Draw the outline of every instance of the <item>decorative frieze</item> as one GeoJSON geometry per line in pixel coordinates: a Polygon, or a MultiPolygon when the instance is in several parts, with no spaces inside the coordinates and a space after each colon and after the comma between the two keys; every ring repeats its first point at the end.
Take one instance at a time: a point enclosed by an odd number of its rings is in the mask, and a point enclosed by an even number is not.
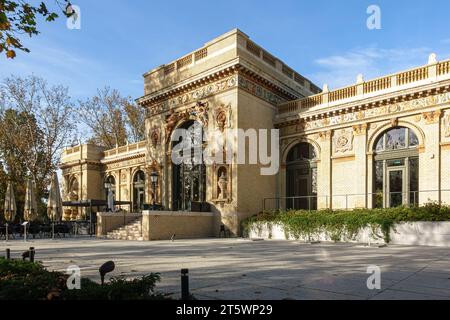
{"type": "Polygon", "coordinates": [[[135,166],[140,164],[145,163],[145,158],[146,157],[142,156],[141,157],[128,160],[124,161],[120,161],[112,163],[106,164],[106,170],[111,170],[119,168],[126,167],[135,166]]]}
{"type": "MultiPolygon", "coordinates": [[[[307,121],[305,128],[309,130],[321,128],[328,126],[336,125],[353,122],[358,120],[374,118],[395,113],[398,113],[413,110],[419,110],[425,108],[450,102],[450,92],[438,95],[426,97],[409,101],[401,102],[389,105],[385,105],[364,110],[332,116],[328,118],[307,121]]],[[[423,114],[423,117],[428,116],[430,121],[435,121],[436,114],[427,115],[423,114]]]]}
{"type": "Polygon", "coordinates": [[[235,74],[234,75],[211,84],[205,85],[197,89],[187,93],[182,94],[174,98],[169,99],[158,104],[146,108],[146,114],[148,118],[156,114],[160,114],[179,107],[188,103],[196,102],[207,98],[229,89],[237,87],[246,91],[257,97],[262,99],[274,106],[286,101],[285,100],[270,90],[243,76],[235,74]]]}
{"type": "Polygon", "coordinates": [[[277,105],[285,101],[285,99],[284,99],[263,87],[263,86],[259,85],[243,76],[239,76],[238,80],[239,84],[239,88],[244,90],[250,93],[255,96],[260,98],[273,105],[277,105]]]}
{"type": "Polygon", "coordinates": [[[167,112],[171,109],[174,109],[188,103],[195,102],[203,99],[231,88],[236,87],[238,82],[237,75],[233,75],[233,76],[223,79],[214,83],[203,86],[197,89],[168,100],[162,102],[156,105],[146,108],[147,112],[147,117],[150,117],[156,114],[167,112]]]}

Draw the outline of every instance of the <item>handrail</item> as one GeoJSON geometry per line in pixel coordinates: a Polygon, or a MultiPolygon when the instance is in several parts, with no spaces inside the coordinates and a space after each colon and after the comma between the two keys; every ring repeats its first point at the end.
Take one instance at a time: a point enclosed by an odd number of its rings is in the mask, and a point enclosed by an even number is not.
{"type": "Polygon", "coordinates": [[[423,203],[435,201],[441,204],[446,203],[442,199],[442,193],[449,193],[448,200],[450,203],[450,189],[435,190],[426,190],[414,191],[396,192],[384,193],[386,192],[364,193],[347,194],[325,195],[295,196],[289,197],[281,197],[265,198],[263,201],[263,210],[294,209],[298,209],[301,203],[305,204],[307,201],[307,206],[303,209],[312,211],[317,209],[319,200],[322,201],[321,207],[324,209],[331,209],[334,207],[347,210],[354,208],[362,208],[361,206],[349,206],[353,197],[364,197],[365,203],[363,208],[370,209],[368,206],[369,201],[367,201],[370,197],[381,196],[384,202],[384,198],[386,194],[393,195],[401,195],[405,198],[402,201],[402,205],[409,205],[415,206],[422,202],[423,203]],[[422,201],[421,196],[426,193],[438,193],[434,200],[428,194],[426,201],[422,201]],[[268,202],[271,201],[274,206],[269,207],[268,202]],[[289,203],[293,208],[288,208],[289,203]],[[284,203],[284,206],[280,205],[284,203]]]}

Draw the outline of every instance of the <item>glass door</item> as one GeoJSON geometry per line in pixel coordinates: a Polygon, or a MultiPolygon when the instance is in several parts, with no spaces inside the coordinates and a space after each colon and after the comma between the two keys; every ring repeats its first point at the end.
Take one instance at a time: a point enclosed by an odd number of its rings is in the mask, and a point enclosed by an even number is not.
{"type": "Polygon", "coordinates": [[[387,172],[388,179],[387,180],[387,194],[386,199],[388,200],[387,207],[396,207],[401,206],[407,203],[406,194],[405,192],[406,188],[406,170],[403,168],[397,168],[393,169],[389,169],[387,172]]]}

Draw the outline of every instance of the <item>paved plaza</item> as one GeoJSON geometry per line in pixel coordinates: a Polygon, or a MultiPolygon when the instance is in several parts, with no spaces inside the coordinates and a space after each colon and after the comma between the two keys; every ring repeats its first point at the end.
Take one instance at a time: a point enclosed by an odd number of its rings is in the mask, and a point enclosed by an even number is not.
{"type": "Polygon", "coordinates": [[[85,238],[74,238],[53,240],[32,240],[26,243],[19,240],[0,243],[2,254],[7,246],[11,249],[13,257],[19,258],[21,252],[33,245],[36,249],[36,259],[41,261],[50,269],[63,271],[70,265],[77,265],[81,268],[83,276],[99,280],[98,269],[101,264],[112,259],[116,265],[116,270],[110,275],[115,276],[121,275],[132,277],[151,272],[161,272],[162,280],[157,288],[161,291],[173,293],[173,297],[180,297],[180,268],[189,268],[191,291],[197,299],[248,299],[253,300],[278,299],[450,299],[450,248],[404,246],[370,247],[354,244],[307,244],[296,241],[254,241],[242,239],[213,239],[143,242],[104,240],[85,238]],[[381,270],[381,290],[368,290],[367,285],[367,268],[372,265],[379,266],[381,270]]]}

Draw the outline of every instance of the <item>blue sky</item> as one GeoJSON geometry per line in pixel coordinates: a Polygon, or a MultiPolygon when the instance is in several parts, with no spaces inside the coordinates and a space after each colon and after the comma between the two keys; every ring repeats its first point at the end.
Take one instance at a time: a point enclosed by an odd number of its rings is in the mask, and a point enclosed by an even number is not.
{"type": "MultiPolygon", "coordinates": [[[[10,74],[25,75],[33,73],[48,79],[51,83],[68,85],[74,99],[84,98],[95,94],[96,88],[107,85],[120,90],[122,94],[137,98],[143,94],[142,74],[155,67],[168,62],[202,46],[205,42],[236,27],[248,34],[257,43],[321,87],[324,82],[334,88],[354,83],[357,73],[362,73],[368,79],[426,63],[429,53],[436,52],[440,60],[450,58],[450,33],[448,13],[450,9],[449,0],[409,1],[376,1],[372,0],[310,1],[262,1],[244,0],[210,1],[78,0],[73,0],[73,4],[81,6],[81,30],[69,30],[63,17],[56,22],[40,24],[42,34],[32,39],[27,39],[23,43],[32,50],[30,54],[19,54],[15,61],[0,57],[0,78],[10,74]],[[366,27],[367,7],[373,4],[380,6],[382,30],[370,30],[366,27]]],[[[52,6],[54,0],[46,0],[52,6]]]]}

